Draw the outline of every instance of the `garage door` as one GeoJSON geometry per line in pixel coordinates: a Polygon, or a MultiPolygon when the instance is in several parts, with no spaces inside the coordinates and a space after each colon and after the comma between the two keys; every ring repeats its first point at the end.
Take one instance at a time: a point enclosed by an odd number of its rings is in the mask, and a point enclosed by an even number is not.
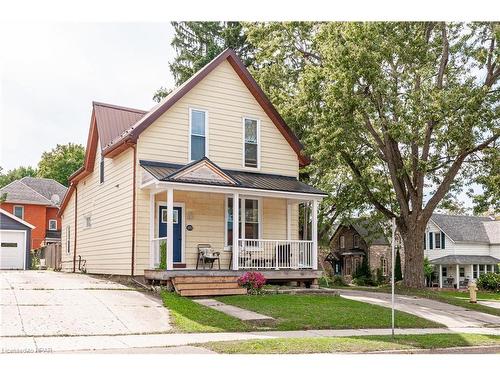
{"type": "Polygon", "coordinates": [[[25,239],[25,232],[18,232],[0,231],[0,269],[24,269],[24,261],[26,252],[25,239]]]}

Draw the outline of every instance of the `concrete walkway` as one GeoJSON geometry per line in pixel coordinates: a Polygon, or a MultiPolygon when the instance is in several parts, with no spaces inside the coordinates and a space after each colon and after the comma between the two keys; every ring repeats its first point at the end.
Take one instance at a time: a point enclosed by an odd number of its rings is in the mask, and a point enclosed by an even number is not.
{"type": "Polygon", "coordinates": [[[252,311],[237,307],[238,306],[228,305],[214,299],[193,299],[193,301],[202,305],[224,313],[228,315],[232,316],[247,323],[257,325],[263,325],[274,322],[275,320],[274,318],[252,311]]]}
{"type": "MultiPolygon", "coordinates": [[[[46,352],[86,351],[112,349],[150,348],[181,346],[187,346],[195,344],[217,341],[229,341],[259,339],[288,338],[313,338],[382,335],[391,335],[390,329],[347,329],[345,330],[318,330],[296,331],[248,332],[204,333],[186,333],[127,335],[83,336],[22,337],[0,337],[0,353],[23,353],[46,352]]],[[[474,333],[496,335],[500,335],[500,330],[489,328],[431,328],[427,329],[397,329],[395,334],[424,334],[447,333],[474,333]]]]}
{"type": "Polygon", "coordinates": [[[160,300],[136,290],[114,282],[85,275],[46,271],[0,271],[0,336],[42,336],[65,335],[105,335],[167,332],[171,329],[168,310],[164,308],[160,300]]]}
{"type": "MultiPolygon", "coordinates": [[[[465,327],[496,327],[500,330],[500,317],[440,302],[428,299],[401,295],[395,295],[395,309],[405,312],[433,321],[443,324],[448,327],[452,328],[465,327]]],[[[391,295],[387,293],[355,290],[337,289],[341,297],[391,308],[391,295]]]]}

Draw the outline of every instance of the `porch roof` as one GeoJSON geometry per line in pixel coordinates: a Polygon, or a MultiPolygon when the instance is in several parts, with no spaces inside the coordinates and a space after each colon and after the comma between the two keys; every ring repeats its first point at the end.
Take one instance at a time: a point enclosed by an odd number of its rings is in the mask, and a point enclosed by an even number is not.
{"type": "Polygon", "coordinates": [[[500,259],[490,256],[463,255],[446,255],[448,256],[441,257],[430,261],[431,264],[452,265],[456,264],[459,265],[484,264],[496,264],[500,263],[500,259]]]}
{"type": "MultiPolygon", "coordinates": [[[[231,187],[237,188],[256,189],[272,191],[278,191],[298,193],[313,194],[326,197],[326,193],[302,182],[293,177],[279,175],[251,172],[223,169],[210,162],[214,166],[216,167],[226,175],[238,182],[231,187]]],[[[195,163],[185,165],[159,162],[144,160],[139,161],[142,168],[151,174],[157,181],[172,182],[176,182],[220,186],[228,186],[228,184],[221,181],[193,180],[188,180],[184,179],[181,181],[173,178],[179,171],[195,163]]]]}

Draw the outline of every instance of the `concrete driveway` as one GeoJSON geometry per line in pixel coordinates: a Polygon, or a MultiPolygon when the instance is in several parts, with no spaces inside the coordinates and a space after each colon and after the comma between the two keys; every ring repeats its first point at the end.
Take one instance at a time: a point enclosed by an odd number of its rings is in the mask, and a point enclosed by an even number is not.
{"type": "MultiPolygon", "coordinates": [[[[477,328],[484,327],[498,327],[500,330],[500,317],[440,302],[428,299],[414,297],[410,296],[395,295],[395,309],[402,311],[433,321],[443,324],[450,328],[454,328],[473,327],[477,328]]],[[[391,295],[386,293],[375,292],[356,290],[337,289],[342,297],[363,302],[374,304],[391,308],[391,295]]]]}
{"type": "Polygon", "coordinates": [[[75,335],[107,335],[168,332],[170,328],[168,312],[157,299],[123,285],[82,274],[72,274],[47,271],[0,271],[0,336],[52,336],[75,335]]]}

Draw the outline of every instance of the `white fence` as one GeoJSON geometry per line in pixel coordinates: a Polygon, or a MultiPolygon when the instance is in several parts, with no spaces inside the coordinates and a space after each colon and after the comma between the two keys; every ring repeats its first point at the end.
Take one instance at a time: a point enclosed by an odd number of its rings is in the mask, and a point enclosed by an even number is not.
{"type": "Polygon", "coordinates": [[[238,261],[240,269],[313,269],[313,242],[301,240],[262,240],[246,239],[244,240],[239,240],[239,252],[238,261]]]}

